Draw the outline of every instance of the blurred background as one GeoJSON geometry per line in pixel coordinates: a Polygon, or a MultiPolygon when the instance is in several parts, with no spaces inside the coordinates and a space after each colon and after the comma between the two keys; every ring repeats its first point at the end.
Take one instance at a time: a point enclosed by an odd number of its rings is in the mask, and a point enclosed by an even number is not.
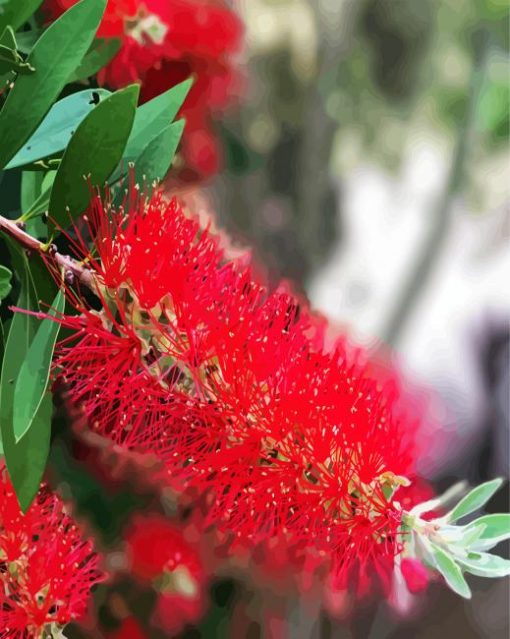
{"type": "MultiPolygon", "coordinates": [[[[244,46],[237,56],[234,98],[212,125],[219,151],[211,165],[223,167],[216,176],[179,185],[196,210],[212,211],[240,246],[250,245],[274,285],[282,278],[291,280],[338,329],[375,349],[387,342],[413,385],[430,390],[438,399],[438,416],[445,435],[424,461],[422,471],[440,491],[461,478],[474,483],[509,473],[509,455],[510,235],[509,82],[509,6],[507,0],[233,0],[228,5],[244,22],[244,46]]],[[[356,610],[352,620],[338,619],[330,605],[327,612],[290,604],[274,590],[260,596],[261,588],[229,574],[213,581],[204,610],[182,607],[184,599],[169,600],[170,612],[192,622],[179,636],[194,639],[285,637],[281,620],[286,616],[291,639],[427,639],[449,637],[504,639],[508,637],[509,580],[470,579],[474,593],[472,601],[463,601],[440,584],[433,584],[409,618],[397,618],[388,606],[371,604],[356,610]]],[[[175,513],[175,503],[157,498],[145,475],[111,451],[98,452],[95,442],[69,442],[63,412],[52,450],[52,467],[63,495],[73,499],[107,548],[113,547],[135,511],[163,510],[167,516],[175,513]]],[[[176,633],[142,632],[132,613],[140,620],[153,605],[155,594],[122,581],[97,592],[96,605],[104,634],[75,627],[68,638],[161,639],[176,633]]],[[[488,507],[499,512],[509,509],[507,486],[488,507]]],[[[113,568],[121,566],[122,557],[113,549],[108,558],[113,568]]],[[[202,587],[200,575],[187,571],[193,585],[202,587]]],[[[177,586],[189,595],[189,580],[177,586]]]]}
{"type": "MultiPolygon", "coordinates": [[[[246,41],[242,60],[245,84],[240,106],[216,127],[224,145],[225,169],[206,190],[220,221],[240,240],[255,246],[261,263],[268,267],[273,281],[287,277],[307,293],[313,306],[361,341],[375,346],[382,339],[395,348],[395,357],[414,382],[432,389],[441,399],[446,440],[424,462],[424,471],[440,487],[461,476],[475,482],[497,475],[508,476],[509,430],[509,389],[510,167],[508,149],[509,111],[509,4],[504,0],[238,0],[233,4],[246,25],[246,41]]],[[[332,623],[329,636],[392,637],[508,637],[508,582],[487,583],[474,579],[475,596],[468,604],[449,595],[444,588],[433,589],[415,625],[395,624],[384,610],[378,612],[369,629],[340,630],[332,623]]],[[[508,490],[493,503],[494,508],[508,508],[508,490]]]]}

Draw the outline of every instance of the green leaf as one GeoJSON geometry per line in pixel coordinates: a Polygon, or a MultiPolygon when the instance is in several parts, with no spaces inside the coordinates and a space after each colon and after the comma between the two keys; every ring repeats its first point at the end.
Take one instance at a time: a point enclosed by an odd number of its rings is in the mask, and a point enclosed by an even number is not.
{"type": "Polygon", "coordinates": [[[0,31],[8,25],[10,25],[15,32],[20,27],[32,16],[42,3],[43,0],[3,0],[0,4],[0,31]]]}
{"type": "Polygon", "coordinates": [[[132,85],[111,95],[98,105],[80,124],[68,145],[57,173],[51,194],[49,209],[50,217],[63,227],[69,223],[70,215],[74,218],[82,213],[88,205],[91,195],[91,186],[103,185],[120,161],[133,124],[139,90],[139,85],[132,85]]]}
{"type": "Polygon", "coordinates": [[[465,570],[474,575],[482,577],[496,578],[510,576],[510,561],[489,553],[485,553],[469,552],[466,557],[458,557],[457,560],[462,565],[465,570]]]}
{"type": "Polygon", "coordinates": [[[112,38],[110,39],[98,39],[94,41],[90,49],[76,70],[71,75],[68,81],[69,83],[76,82],[86,79],[95,74],[110,62],[113,57],[118,53],[121,45],[121,40],[112,38]]]}
{"type": "Polygon", "coordinates": [[[0,301],[6,298],[9,294],[12,289],[11,283],[12,273],[7,267],[0,265],[0,301]]]}
{"type": "MultiPolygon", "coordinates": [[[[6,464],[21,507],[25,512],[37,491],[41,480],[49,450],[52,406],[51,398],[48,394],[42,402],[29,432],[16,445],[12,422],[13,416],[15,381],[37,329],[38,321],[35,317],[22,313],[14,313],[6,343],[0,378],[0,428],[6,464]]],[[[26,256],[21,251],[16,262],[21,262],[21,268],[18,272],[21,278],[21,289],[17,304],[20,308],[37,309],[37,303],[35,299],[26,256]]]]}
{"type": "MultiPolygon", "coordinates": [[[[56,175],[56,171],[49,171],[44,177],[41,186],[41,191],[37,198],[31,204],[25,212],[26,214],[31,216],[39,214],[48,210],[51,192],[56,175]]],[[[31,172],[36,174],[35,172],[31,172]]]]}
{"type": "Polygon", "coordinates": [[[10,48],[4,45],[0,44],[0,72],[2,75],[7,73],[28,74],[32,73],[36,70],[20,56],[16,49],[10,48]]]}
{"type": "Polygon", "coordinates": [[[139,107],[136,112],[132,130],[122,160],[126,167],[129,162],[136,162],[144,151],[149,140],[154,140],[156,136],[172,122],[182,105],[192,85],[192,80],[188,79],[139,107]]]}
{"type": "Polygon", "coordinates": [[[491,514],[483,516],[470,523],[465,530],[470,530],[477,526],[484,525],[485,528],[476,541],[472,544],[471,549],[478,551],[489,550],[501,542],[510,538],[510,514],[506,513],[502,514],[491,514]]]}
{"type": "Polygon", "coordinates": [[[477,510],[486,504],[488,501],[502,485],[504,480],[500,478],[499,478],[483,483],[472,490],[444,517],[448,521],[455,521],[477,510]]]}
{"type": "Polygon", "coordinates": [[[105,8],[106,0],[81,0],[58,19],[44,32],[34,46],[27,60],[36,70],[33,74],[18,77],[0,112],[0,168],[4,167],[7,163],[25,143],[36,129],[65,85],[71,73],[78,65],[91,44],[105,8]]]}
{"type": "Polygon", "coordinates": [[[94,109],[98,103],[111,93],[105,89],[88,89],[71,95],[61,100],[54,105],[35,132],[27,142],[5,167],[5,169],[11,169],[30,164],[38,160],[55,155],[63,151],[80,123],[90,111],[94,109]]]}
{"type": "Polygon", "coordinates": [[[461,570],[451,555],[432,543],[431,545],[435,566],[444,578],[448,586],[455,592],[461,596],[468,599],[471,598],[471,592],[469,587],[464,578],[461,570]]]}
{"type": "Polygon", "coordinates": [[[26,213],[31,205],[39,196],[41,192],[41,188],[44,177],[44,174],[40,172],[26,171],[22,172],[21,185],[21,210],[22,214],[26,213]]]}
{"type": "Polygon", "coordinates": [[[471,548],[474,543],[478,540],[486,528],[485,524],[476,524],[475,526],[469,527],[463,529],[463,533],[461,541],[462,546],[466,548],[471,548]]]}
{"type": "Polygon", "coordinates": [[[148,186],[154,181],[164,178],[170,167],[174,158],[176,150],[183,132],[185,121],[182,119],[169,125],[150,142],[138,160],[135,165],[135,181],[141,185],[145,182],[148,186]]]}
{"type": "MultiPolygon", "coordinates": [[[[52,357],[55,344],[60,326],[59,323],[47,318],[41,322],[22,365],[16,381],[14,393],[13,428],[17,443],[31,427],[34,419],[47,388],[52,357]]],[[[65,297],[59,289],[48,314],[54,316],[63,312],[65,304],[65,297]]]]}

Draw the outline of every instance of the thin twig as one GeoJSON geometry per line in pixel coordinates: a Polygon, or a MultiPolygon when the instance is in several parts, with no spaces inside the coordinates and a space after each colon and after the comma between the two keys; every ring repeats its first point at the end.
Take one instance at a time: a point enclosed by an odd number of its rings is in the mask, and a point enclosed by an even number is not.
{"type": "Polygon", "coordinates": [[[94,292],[96,289],[92,271],[91,271],[79,262],[69,256],[59,253],[53,245],[48,245],[41,242],[26,232],[19,223],[4,217],[0,215],[0,231],[2,231],[14,240],[21,246],[27,250],[37,252],[44,259],[54,263],[58,267],[63,270],[65,276],[70,273],[75,278],[94,292]]]}

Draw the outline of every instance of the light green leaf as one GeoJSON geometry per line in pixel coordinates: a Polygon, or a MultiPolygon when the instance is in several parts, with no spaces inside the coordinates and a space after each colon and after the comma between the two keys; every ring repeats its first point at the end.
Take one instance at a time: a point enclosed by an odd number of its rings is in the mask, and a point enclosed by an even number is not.
{"type": "Polygon", "coordinates": [[[449,587],[455,592],[461,596],[468,599],[471,598],[471,592],[469,587],[464,578],[461,570],[451,555],[434,544],[431,544],[435,567],[441,573],[449,587]]]}
{"type": "Polygon", "coordinates": [[[144,183],[149,186],[153,181],[163,179],[168,171],[171,165],[184,128],[185,121],[182,119],[171,124],[161,131],[148,145],[135,164],[135,181],[142,186],[144,183]]]}
{"type": "Polygon", "coordinates": [[[102,89],[88,89],[71,95],[61,100],[54,105],[35,132],[26,143],[7,165],[5,169],[11,169],[30,164],[41,159],[56,155],[64,150],[80,123],[97,104],[110,95],[109,91],[102,89]]]}
{"type": "Polygon", "coordinates": [[[497,544],[510,538],[510,514],[506,513],[502,514],[491,514],[483,516],[470,523],[466,529],[472,529],[476,526],[484,525],[485,528],[476,541],[472,544],[471,548],[476,551],[480,551],[489,550],[497,545],[497,544]]]}
{"type": "Polygon", "coordinates": [[[42,3],[43,0],[3,0],[0,4],[0,31],[8,25],[10,25],[15,31],[20,27],[32,16],[42,3]]]}
{"type": "MultiPolygon", "coordinates": [[[[46,390],[48,384],[51,362],[60,324],[50,319],[43,319],[40,324],[21,367],[16,381],[14,393],[13,428],[17,443],[31,427],[34,419],[46,390]]],[[[59,289],[48,314],[54,316],[63,312],[65,304],[65,297],[59,289]]]]}
{"type": "Polygon", "coordinates": [[[71,219],[79,215],[86,209],[91,197],[91,186],[102,186],[114,170],[121,158],[132,127],[139,90],[139,85],[132,85],[111,95],[90,112],[78,127],[65,152],[54,182],[50,198],[49,213],[50,217],[62,226],[66,226],[71,219]]]}
{"type": "MultiPolygon", "coordinates": [[[[127,143],[122,159],[123,166],[121,170],[125,171],[129,162],[137,162],[150,140],[154,140],[156,136],[172,122],[182,105],[192,85],[192,80],[186,80],[142,105],[137,109],[131,134],[127,143]]],[[[115,177],[120,176],[120,171],[116,171],[115,177]]]]}
{"type": "Polygon", "coordinates": [[[475,541],[477,541],[486,529],[486,524],[477,524],[463,529],[463,533],[461,543],[466,548],[471,548],[475,541]]]}
{"type": "Polygon", "coordinates": [[[470,552],[464,557],[458,557],[457,560],[462,565],[465,570],[474,575],[482,577],[495,578],[505,577],[510,575],[510,561],[489,553],[484,553],[470,552]]]}
{"type": "Polygon", "coordinates": [[[18,77],[0,112],[0,168],[4,167],[25,143],[36,129],[65,85],[71,73],[78,65],[91,44],[105,8],[107,0],[81,0],[51,25],[41,36],[30,53],[27,61],[36,69],[35,73],[18,77]]]}
{"type": "Polygon", "coordinates": [[[0,265],[0,301],[6,298],[9,294],[12,289],[11,283],[12,273],[7,267],[0,265]]]}
{"type": "Polygon", "coordinates": [[[84,80],[95,74],[101,69],[108,64],[119,51],[121,44],[121,39],[98,39],[94,41],[90,49],[83,59],[79,66],[71,75],[68,81],[70,83],[84,80]]]}
{"type": "Polygon", "coordinates": [[[483,483],[472,490],[444,517],[448,521],[455,521],[477,510],[486,504],[489,500],[501,486],[504,480],[500,478],[499,478],[483,483]]]}

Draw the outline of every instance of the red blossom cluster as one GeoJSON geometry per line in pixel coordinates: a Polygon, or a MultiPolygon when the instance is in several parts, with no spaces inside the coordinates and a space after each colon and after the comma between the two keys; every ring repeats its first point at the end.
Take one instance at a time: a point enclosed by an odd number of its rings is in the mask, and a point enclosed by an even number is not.
{"type": "MultiPolygon", "coordinates": [[[[118,89],[133,82],[142,81],[141,100],[146,101],[184,80],[193,77],[194,83],[181,112],[187,122],[181,148],[186,167],[182,172],[181,178],[207,177],[217,172],[221,164],[221,153],[212,128],[212,116],[226,107],[239,92],[241,83],[240,76],[231,58],[240,50],[243,29],[239,18],[220,0],[109,0],[104,17],[97,34],[102,39],[116,38],[121,40],[121,48],[115,57],[98,75],[99,84],[118,89]]],[[[79,0],[46,0],[44,8],[48,17],[53,20],[79,0]]]]}
{"type": "Polygon", "coordinates": [[[68,297],[79,313],[59,318],[74,333],[58,346],[55,369],[66,383],[72,402],[81,406],[93,430],[126,448],[159,456],[172,487],[200,496],[205,506],[205,522],[235,542],[253,547],[285,539],[286,555],[298,566],[328,562],[332,587],[364,594],[376,580],[388,589],[395,557],[401,551],[399,489],[415,477],[419,419],[396,374],[341,337],[326,348],[324,322],[311,313],[306,304],[283,286],[271,292],[254,274],[249,258],[228,259],[218,237],[183,211],[178,203],[157,193],[149,199],[133,197],[128,213],[113,210],[96,197],[86,218],[87,229],[76,229],[75,251],[90,265],[103,310],[92,310],[79,291],[68,289],[68,297]],[[88,238],[93,238],[93,251],[88,249],[88,238]]]}
{"type": "Polygon", "coordinates": [[[4,639],[39,639],[46,632],[56,632],[71,621],[79,619],[84,615],[91,587],[103,579],[99,569],[99,557],[93,551],[91,542],[83,540],[81,532],[71,518],[67,515],[60,499],[43,486],[25,515],[21,511],[4,464],[0,468],[0,637],[4,639]]]}

